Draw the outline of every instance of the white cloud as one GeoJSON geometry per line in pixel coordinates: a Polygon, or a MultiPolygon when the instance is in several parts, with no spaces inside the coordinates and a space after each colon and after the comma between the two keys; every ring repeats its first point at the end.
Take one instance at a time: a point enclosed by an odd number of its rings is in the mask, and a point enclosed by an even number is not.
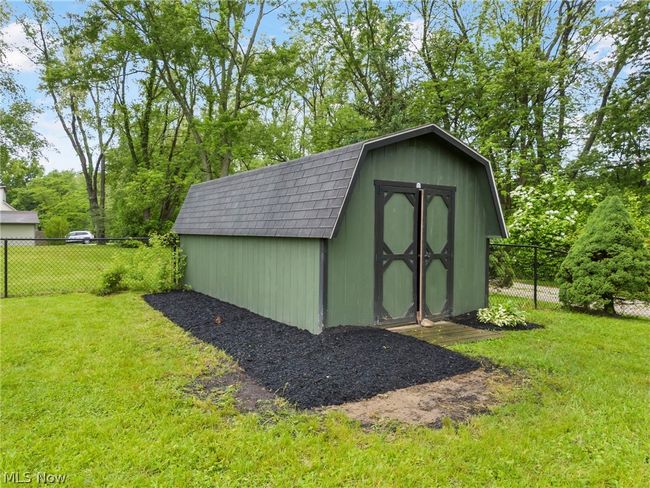
{"type": "Polygon", "coordinates": [[[407,26],[410,32],[410,40],[414,50],[419,51],[422,47],[422,35],[424,24],[424,20],[420,17],[415,17],[407,22],[407,26]]]}
{"type": "Polygon", "coordinates": [[[36,66],[21,50],[30,46],[29,41],[25,35],[21,25],[16,22],[14,22],[1,29],[0,34],[8,46],[5,60],[8,66],[19,72],[32,72],[36,71],[36,66]]]}
{"type": "Polygon", "coordinates": [[[591,61],[599,63],[606,63],[610,61],[614,53],[614,38],[610,35],[598,36],[592,45],[589,49],[587,55],[591,61]]]}

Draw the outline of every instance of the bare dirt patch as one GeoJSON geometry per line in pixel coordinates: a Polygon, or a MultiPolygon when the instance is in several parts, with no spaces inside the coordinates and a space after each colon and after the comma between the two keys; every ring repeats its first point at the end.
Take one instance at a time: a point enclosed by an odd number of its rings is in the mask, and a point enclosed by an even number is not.
{"type": "Polygon", "coordinates": [[[387,421],[394,421],[414,425],[421,425],[439,428],[446,419],[454,421],[464,421],[473,415],[485,413],[498,404],[499,392],[510,388],[514,382],[513,378],[505,372],[499,370],[483,368],[439,381],[417,385],[380,394],[368,399],[343,404],[325,409],[341,411],[350,417],[359,421],[366,427],[383,423],[387,421]]]}
{"type": "Polygon", "coordinates": [[[232,370],[224,373],[209,372],[197,378],[186,388],[186,392],[202,400],[214,401],[225,395],[227,391],[232,391],[237,409],[242,412],[249,412],[272,409],[276,407],[279,399],[275,394],[265,388],[250,377],[239,366],[232,366],[232,370]]]}

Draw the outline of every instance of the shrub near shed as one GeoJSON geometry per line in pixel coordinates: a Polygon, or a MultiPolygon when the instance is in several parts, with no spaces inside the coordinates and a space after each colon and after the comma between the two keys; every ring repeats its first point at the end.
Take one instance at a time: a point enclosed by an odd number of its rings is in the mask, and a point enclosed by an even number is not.
{"type": "Polygon", "coordinates": [[[558,275],[560,283],[560,299],[564,305],[576,308],[599,310],[614,314],[614,302],[616,298],[633,299],[648,299],[650,292],[650,254],[644,244],[642,235],[634,225],[620,198],[613,196],[604,200],[590,216],[582,233],[573,245],[561,266],[558,275]]]}

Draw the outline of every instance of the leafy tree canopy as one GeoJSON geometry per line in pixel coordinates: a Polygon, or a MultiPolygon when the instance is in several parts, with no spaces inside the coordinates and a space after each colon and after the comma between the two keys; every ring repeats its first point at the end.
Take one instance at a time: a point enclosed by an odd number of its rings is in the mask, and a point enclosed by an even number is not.
{"type": "MultiPolygon", "coordinates": [[[[184,2],[141,0],[92,0],[80,14],[59,15],[42,0],[29,0],[33,11],[17,19],[31,44],[23,49],[37,65],[43,94],[49,99],[79,163],[89,213],[96,233],[138,233],[168,230],[190,184],[278,162],[424,123],[434,122],[477,149],[491,161],[515,241],[556,246],[572,243],[598,195],[622,194],[642,232],[650,232],[644,216],[650,214],[649,120],[650,1],[620,2],[605,13],[595,0],[530,0],[471,2],[430,0],[385,1],[332,0],[296,2],[239,0],[235,1],[191,0],[184,2]],[[288,27],[281,37],[270,35],[278,19],[288,27]],[[596,52],[604,44],[608,52],[596,52]]],[[[0,38],[0,84],[15,104],[0,107],[0,176],[16,188],[37,176],[42,141],[33,130],[34,109],[25,104],[11,71],[1,63],[9,41],[0,38]]],[[[0,0],[0,23],[12,20],[5,3],[0,0]]]]}
{"type": "Polygon", "coordinates": [[[42,226],[45,230],[56,227],[58,229],[52,237],[58,237],[66,222],[70,230],[84,230],[89,229],[91,223],[88,211],[88,205],[82,176],[72,171],[53,171],[45,175],[36,177],[27,183],[25,187],[16,189],[12,203],[18,210],[33,210],[37,211],[42,226]],[[55,219],[56,225],[50,225],[50,221],[55,219]]]}

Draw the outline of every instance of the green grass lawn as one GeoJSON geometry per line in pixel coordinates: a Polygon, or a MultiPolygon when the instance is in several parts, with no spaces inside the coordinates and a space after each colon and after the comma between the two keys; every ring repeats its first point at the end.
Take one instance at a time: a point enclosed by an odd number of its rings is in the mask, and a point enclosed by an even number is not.
{"type": "MultiPolygon", "coordinates": [[[[101,281],[102,273],[111,267],[115,259],[120,258],[126,259],[138,251],[134,249],[121,247],[114,244],[98,245],[68,244],[64,245],[26,246],[8,246],[8,291],[10,296],[38,295],[82,291],[88,292],[98,288],[101,281]]],[[[0,269],[4,270],[4,255],[0,251],[0,269]]],[[[4,294],[4,282],[0,278],[0,294],[4,294]]],[[[169,250],[169,258],[171,261],[171,250],[169,250]]]]}
{"type": "Polygon", "coordinates": [[[596,317],[557,311],[530,312],[531,320],[547,325],[545,330],[508,333],[503,339],[458,346],[454,349],[513,369],[528,378],[518,388],[504,392],[504,404],[489,414],[474,417],[469,423],[434,430],[422,427],[388,426],[367,432],[340,414],[299,413],[290,409],[264,414],[239,414],[229,394],[216,403],[203,402],[184,393],[184,387],[205,369],[227,365],[226,357],[212,347],[198,343],[149,307],[133,292],[104,298],[83,294],[5,299],[1,301],[1,471],[66,473],[68,486],[350,486],[650,486],[650,321],[596,317]]]}

